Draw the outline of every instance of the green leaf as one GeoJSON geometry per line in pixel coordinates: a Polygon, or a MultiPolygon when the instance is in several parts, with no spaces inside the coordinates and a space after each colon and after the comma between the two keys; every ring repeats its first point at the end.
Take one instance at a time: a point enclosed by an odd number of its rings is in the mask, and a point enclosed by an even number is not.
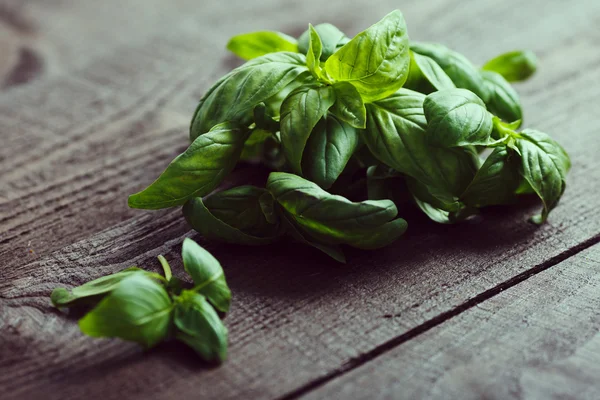
{"type": "Polygon", "coordinates": [[[475,207],[482,207],[491,205],[508,204],[513,203],[516,199],[516,190],[520,183],[519,166],[519,158],[514,152],[505,146],[500,146],[495,148],[478,171],[473,180],[461,197],[465,204],[475,207]]]}
{"type": "Polygon", "coordinates": [[[209,197],[204,202],[202,198],[193,198],[186,203],[183,208],[183,214],[192,228],[207,238],[231,243],[251,245],[262,245],[271,243],[279,239],[279,230],[273,215],[265,216],[263,209],[266,200],[260,201],[263,194],[271,195],[264,190],[251,186],[242,186],[217,193],[209,197]]]}
{"type": "Polygon", "coordinates": [[[404,177],[399,173],[390,167],[380,164],[370,166],[367,170],[367,182],[368,200],[378,200],[389,199],[393,201],[397,206],[408,201],[408,196],[407,198],[408,190],[406,186],[404,177]]]}
{"type": "Polygon", "coordinates": [[[249,133],[231,123],[224,123],[216,126],[209,132],[197,138],[186,151],[174,159],[156,181],[144,190],[129,197],[128,205],[133,208],[154,209],[165,208],[184,204],[189,198],[206,195],[216,188],[221,182],[232,170],[240,157],[244,142],[249,133]]]}
{"type": "Polygon", "coordinates": [[[546,134],[535,130],[528,129],[519,133],[520,137],[517,140],[516,144],[521,154],[521,174],[542,201],[543,209],[541,214],[532,217],[532,221],[537,224],[543,223],[547,218],[550,211],[556,206],[566,187],[566,175],[571,165],[569,157],[563,148],[546,134]]]}
{"type": "Polygon", "coordinates": [[[345,82],[340,82],[333,85],[335,93],[335,102],[330,111],[341,120],[358,129],[364,129],[366,126],[366,109],[364,103],[360,94],[352,84],[345,82]]]}
{"type": "Polygon", "coordinates": [[[238,35],[231,38],[227,45],[227,49],[243,59],[248,60],[271,53],[284,51],[289,52],[298,52],[298,45],[296,39],[280,32],[270,31],[260,31],[256,32],[248,33],[238,35]]]}
{"type": "Polygon", "coordinates": [[[488,71],[480,71],[485,82],[489,96],[486,104],[489,111],[505,121],[510,122],[520,120],[523,118],[520,100],[518,94],[512,86],[500,75],[494,72],[488,71]]]}
{"type": "Polygon", "coordinates": [[[90,312],[79,321],[79,326],[82,332],[93,337],[117,337],[122,339],[136,342],[148,347],[154,346],[167,336],[171,322],[172,302],[164,288],[153,280],[143,274],[135,273],[121,281],[112,292],[108,295],[90,312]]]}
{"type": "Polygon", "coordinates": [[[443,224],[451,224],[452,222],[450,216],[451,212],[437,208],[426,202],[421,200],[416,196],[414,196],[414,200],[417,205],[429,218],[435,222],[443,224]]]}
{"type": "Polygon", "coordinates": [[[160,255],[159,254],[158,259],[163,269],[165,278],[167,282],[171,280],[172,276],[172,271],[170,266],[168,262],[164,256],[160,255]]]}
{"type": "Polygon", "coordinates": [[[468,148],[457,148],[449,149],[429,146],[424,132],[427,126],[423,108],[424,95],[407,89],[402,89],[389,98],[367,105],[367,128],[363,133],[364,140],[373,155],[383,163],[406,175],[412,177],[427,187],[430,195],[438,199],[450,211],[458,208],[457,199],[475,175],[478,165],[477,156],[468,148]]]}
{"type": "Polygon", "coordinates": [[[452,80],[440,66],[437,62],[430,57],[416,53],[411,51],[411,56],[414,61],[414,64],[411,63],[411,69],[414,65],[427,82],[436,90],[443,90],[456,88],[452,80]]]}
{"type": "Polygon", "coordinates": [[[461,54],[450,49],[440,44],[430,43],[418,43],[412,42],[411,49],[414,53],[429,57],[435,61],[450,78],[457,88],[464,88],[469,90],[485,101],[488,97],[488,93],[478,69],[465,57],[461,54]]]}
{"type": "Polygon", "coordinates": [[[292,218],[283,214],[282,218],[286,231],[292,238],[299,242],[315,248],[321,251],[340,263],[346,263],[346,260],[343,251],[336,245],[323,244],[316,241],[307,234],[303,232],[298,224],[294,222],[292,218]]]}
{"type": "Polygon", "coordinates": [[[408,38],[406,25],[402,14],[399,10],[395,10],[371,27],[360,33],[327,59],[325,69],[330,78],[335,82],[344,81],[352,83],[361,94],[365,102],[372,102],[386,97],[397,91],[407,79],[410,59],[408,38]]]}
{"type": "Polygon", "coordinates": [[[495,72],[504,77],[507,81],[512,82],[522,81],[527,79],[534,74],[537,68],[537,59],[534,53],[530,51],[512,51],[500,55],[486,62],[482,68],[483,70],[495,72]]]}
{"type": "Polygon", "coordinates": [[[343,197],[329,194],[314,183],[292,174],[277,172],[272,172],[269,177],[267,187],[275,199],[283,208],[290,219],[306,234],[321,243],[330,245],[345,244],[364,249],[373,249],[383,247],[395,241],[406,229],[406,223],[402,218],[394,219],[398,212],[393,202],[389,200],[356,202],[352,202],[343,197]]]}
{"type": "Polygon", "coordinates": [[[105,295],[115,289],[120,282],[134,274],[150,274],[145,271],[136,267],[132,267],[114,274],[101,277],[74,288],[70,291],[64,288],[58,288],[54,289],[51,295],[51,300],[54,306],[58,308],[69,307],[97,302],[105,295]]]}
{"type": "MultiPolygon", "coordinates": [[[[254,119],[255,124],[258,129],[274,132],[278,132],[280,127],[278,121],[268,114],[268,110],[265,103],[260,103],[255,106],[253,111],[254,119]]],[[[252,142],[250,137],[246,142],[252,142]]]]}
{"type": "Polygon", "coordinates": [[[465,207],[455,211],[451,212],[437,208],[434,206],[424,201],[420,200],[417,196],[413,194],[415,202],[420,209],[432,220],[435,222],[443,224],[451,224],[459,222],[468,218],[469,217],[477,214],[478,210],[474,208],[465,207]]]}
{"type": "Polygon", "coordinates": [[[330,115],[320,120],[314,129],[307,143],[302,162],[302,169],[305,177],[316,183],[320,186],[325,189],[329,188],[336,180],[342,172],[359,143],[359,135],[357,129],[337,119],[334,116],[330,115]]]}
{"type": "Polygon", "coordinates": [[[319,86],[307,85],[294,90],[283,102],[281,108],[281,136],[282,148],[291,166],[295,172],[301,174],[301,163],[303,152],[309,137],[313,129],[318,122],[325,114],[335,101],[335,94],[332,86],[319,86]]]}
{"type": "Polygon", "coordinates": [[[473,93],[464,89],[449,89],[432,93],[425,98],[423,106],[425,116],[428,122],[426,133],[427,139],[432,145],[446,148],[451,147],[478,145],[487,145],[490,141],[490,134],[492,130],[492,116],[487,112],[484,102],[473,93]]]}
{"type": "Polygon", "coordinates": [[[233,70],[218,81],[205,95],[201,100],[192,119],[190,130],[190,140],[194,140],[217,124],[228,121],[235,121],[241,126],[248,126],[252,121],[254,107],[261,102],[266,102],[296,80],[303,73],[309,74],[306,64],[306,57],[300,53],[280,52],[269,54],[256,58],[233,70]]]}
{"type": "Polygon", "coordinates": [[[265,154],[268,144],[274,144],[276,136],[273,132],[262,129],[254,129],[244,144],[243,149],[240,156],[240,160],[249,161],[261,160],[261,159],[265,154]]]}
{"type": "Polygon", "coordinates": [[[320,59],[322,52],[322,44],[321,39],[319,35],[312,25],[309,24],[310,42],[308,51],[307,56],[307,64],[308,68],[315,77],[315,78],[319,79],[323,78],[323,73],[322,68],[320,64],[320,59]]]}
{"type": "MultiPolygon", "coordinates": [[[[350,40],[346,35],[333,25],[328,23],[322,23],[313,27],[321,39],[322,45],[322,51],[319,59],[324,62],[340,47],[342,46],[350,40]]],[[[300,52],[304,54],[308,54],[310,43],[310,29],[304,32],[298,39],[298,47],[300,52]]]]}
{"type": "Polygon", "coordinates": [[[216,312],[206,299],[205,297],[192,291],[183,291],[181,296],[176,299],[177,304],[174,313],[174,323],[177,329],[175,337],[192,348],[206,361],[217,361],[221,362],[225,360],[227,356],[227,340],[228,334],[227,329],[224,325],[216,312]]]}
{"type": "Polygon", "coordinates": [[[193,290],[204,295],[219,311],[226,312],[229,310],[231,298],[231,292],[226,282],[223,270],[218,260],[191,239],[185,238],[183,242],[182,253],[183,262],[185,270],[189,273],[193,280],[195,285],[193,290]]]}

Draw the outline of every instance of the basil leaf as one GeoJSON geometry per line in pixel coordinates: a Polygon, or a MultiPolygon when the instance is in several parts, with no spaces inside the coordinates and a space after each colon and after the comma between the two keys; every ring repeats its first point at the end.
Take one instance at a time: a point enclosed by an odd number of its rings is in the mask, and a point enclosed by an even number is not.
{"type": "Polygon", "coordinates": [[[164,256],[160,255],[158,255],[158,259],[163,269],[165,279],[167,283],[172,279],[172,271],[170,266],[168,262],[164,256]]]}
{"type": "Polygon", "coordinates": [[[117,337],[122,339],[136,342],[148,347],[154,346],[167,336],[171,321],[172,302],[164,288],[153,280],[141,273],[135,273],[120,282],[112,292],[108,295],[89,313],[79,320],[79,326],[82,332],[93,337],[117,337]]]}
{"type": "Polygon", "coordinates": [[[500,55],[486,62],[482,68],[482,70],[496,72],[509,82],[513,82],[522,81],[527,79],[534,74],[537,68],[537,59],[534,53],[530,51],[512,51],[500,55]]]}
{"type": "Polygon", "coordinates": [[[270,131],[262,129],[254,129],[248,138],[245,142],[239,159],[247,161],[250,160],[260,160],[264,154],[266,145],[268,141],[274,141],[276,136],[270,131]]]}
{"type": "Polygon", "coordinates": [[[308,68],[311,72],[315,78],[319,79],[323,77],[323,73],[322,68],[320,64],[320,59],[322,52],[322,44],[321,39],[319,35],[312,25],[309,24],[310,42],[308,51],[307,56],[307,64],[308,68]]]}
{"type": "Polygon", "coordinates": [[[477,68],[465,57],[461,54],[450,49],[440,44],[430,43],[417,43],[413,42],[410,49],[415,53],[429,57],[435,61],[450,78],[457,88],[464,88],[469,90],[485,101],[488,98],[487,89],[481,76],[477,68]]]}
{"type": "Polygon", "coordinates": [[[298,173],[301,173],[301,161],[305,146],[312,130],[318,122],[333,104],[335,100],[334,89],[330,86],[319,86],[307,85],[294,90],[283,102],[281,108],[281,136],[282,148],[293,170],[298,173]]]}
{"type": "MultiPolygon", "coordinates": [[[[271,116],[268,113],[267,107],[265,103],[260,103],[255,106],[253,111],[254,119],[255,125],[256,123],[256,128],[268,131],[275,132],[279,131],[280,127],[278,122],[271,116]]],[[[251,141],[251,136],[247,141],[247,142],[251,141]]]]}
{"type": "Polygon", "coordinates": [[[217,313],[203,295],[190,291],[183,291],[181,296],[176,299],[177,304],[174,313],[174,323],[177,329],[175,337],[192,348],[204,359],[208,361],[215,360],[221,362],[225,360],[227,356],[227,340],[228,334],[227,329],[223,324],[217,313]]]}
{"type": "Polygon", "coordinates": [[[489,144],[492,127],[492,116],[487,112],[484,102],[473,93],[464,89],[449,89],[432,93],[425,98],[423,105],[425,116],[428,122],[426,133],[427,139],[430,144],[441,147],[452,147],[489,144]]]}
{"type": "MultiPolygon", "coordinates": [[[[437,62],[430,57],[416,53],[411,51],[411,56],[413,63],[411,61],[411,69],[414,67],[435,90],[443,90],[456,88],[452,80],[440,66],[437,62]]],[[[413,73],[412,69],[410,73],[413,73]]]]}
{"type": "MultiPolygon", "coordinates": [[[[324,62],[340,47],[349,41],[349,38],[334,25],[327,23],[315,25],[314,28],[321,40],[322,44],[322,51],[319,59],[324,62]]],[[[310,43],[310,29],[304,32],[298,39],[298,48],[301,53],[308,54],[310,43]]]]}
{"type": "Polygon", "coordinates": [[[200,198],[191,199],[183,206],[183,214],[192,228],[207,238],[232,243],[251,245],[261,245],[271,243],[277,240],[279,236],[278,226],[272,216],[266,217],[263,210],[263,203],[266,204],[265,200],[260,201],[263,194],[271,195],[264,190],[251,186],[243,186],[217,193],[209,197],[204,201],[200,198]]]}
{"type": "Polygon", "coordinates": [[[283,215],[282,220],[288,234],[297,241],[315,248],[321,251],[340,263],[347,263],[343,252],[337,245],[331,245],[319,243],[305,233],[302,232],[300,227],[287,215],[283,215]]]}
{"type": "Polygon", "coordinates": [[[450,216],[451,212],[437,208],[426,202],[421,200],[414,194],[414,200],[417,205],[429,218],[435,222],[443,224],[451,224],[452,222],[450,216]]]}
{"type": "Polygon", "coordinates": [[[452,224],[466,219],[469,217],[477,214],[479,211],[475,208],[464,207],[456,211],[452,212],[440,209],[420,199],[415,194],[414,199],[416,204],[429,218],[435,222],[443,224],[452,224]]]}
{"type": "Polygon", "coordinates": [[[226,282],[223,270],[218,260],[207,251],[189,238],[185,238],[183,242],[182,251],[183,262],[185,270],[189,273],[193,280],[195,286],[193,290],[204,295],[219,311],[226,312],[229,310],[231,298],[231,292],[226,282]]]}
{"type": "Polygon", "coordinates": [[[406,221],[400,218],[394,219],[398,212],[393,202],[389,200],[367,201],[356,203],[350,201],[343,197],[329,194],[314,183],[292,174],[277,172],[272,172],[267,182],[267,188],[276,200],[283,208],[290,219],[304,232],[321,243],[328,244],[348,244],[355,247],[365,249],[373,249],[386,246],[396,240],[407,229],[406,221]]]}
{"type": "Polygon", "coordinates": [[[98,278],[82,285],[71,289],[70,291],[64,288],[57,288],[52,291],[51,296],[51,301],[56,308],[70,307],[83,304],[92,303],[99,300],[103,296],[113,291],[122,280],[135,274],[146,274],[146,271],[135,267],[131,267],[126,270],[116,273],[98,278]]]}
{"type": "Polygon", "coordinates": [[[154,209],[165,208],[184,204],[189,198],[196,196],[203,196],[215,189],[232,170],[240,157],[245,139],[249,133],[231,123],[224,123],[216,126],[207,133],[197,138],[188,148],[185,152],[175,158],[157,180],[141,192],[129,196],[128,205],[133,208],[154,209]]]}
{"type": "Polygon", "coordinates": [[[326,61],[325,68],[328,75],[334,82],[345,81],[352,83],[358,90],[365,102],[372,102],[386,97],[392,94],[402,87],[408,76],[410,57],[407,31],[405,22],[402,14],[399,10],[395,10],[366,30],[360,33],[337,51],[326,61]]]}
{"type": "Polygon", "coordinates": [[[255,32],[242,34],[232,37],[227,44],[227,49],[241,58],[248,60],[271,53],[284,51],[289,52],[298,52],[298,45],[296,39],[280,32],[270,31],[259,31],[255,32]]]}
{"type": "Polygon", "coordinates": [[[235,121],[241,126],[247,126],[251,123],[254,107],[274,96],[304,73],[308,73],[305,56],[297,53],[283,52],[269,54],[256,58],[233,70],[218,81],[205,95],[201,100],[192,119],[190,130],[190,137],[192,141],[206,132],[215,125],[228,121],[235,121]]]}
{"type": "Polygon", "coordinates": [[[485,83],[489,96],[486,104],[489,111],[505,121],[510,122],[516,121],[522,119],[522,110],[519,97],[514,88],[499,74],[489,71],[480,71],[485,83]]]}
{"type": "Polygon", "coordinates": [[[431,195],[439,200],[449,210],[454,210],[461,206],[457,204],[458,198],[475,175],[478,165],[476,154],[469,148],[449,149],[429,146],[424,132],[427,126],[423,108],[424,95],[407,89],[402,89],[389,98],[367,105],[367,128],[362,136],[372,154],[385,164],[404,174],[412,177],[426,186],[431,195]]]}
{"type": "Polygon", "coordinates": [[[340,82],[333,85],[335,93],[335,102],[330,111],[341,120],[358,129],[364,129],[366,126],[366,109],[360,94],[352,84],[345,82],[340,82]]]}
{"type": "Polygon", "coordinates": [[[398,206],[399,204],[406,203],[408,199],[407,196],[408,190],[403,176],[392,168],[380,164],[371,166],[367,170],[367,182],[368,200],[376,200],[391,199],[398,206]]]}
{"type": "Polygon", "coordinates": [[[542,201],[543,207],[541,214],[532,217],[532,221],[537,224],[543,223],[547,218],[550,211],[556,206],[566,187],[566,175],[570,167],[570,160],[565,150],[545,133],[534,130],[528,129],[519,133],[519,137],[515,143],[521,154],[521,174],[542,201]]]}
{"type": "Polygon", "coordinates": [[[508,204],[513,203],[516,199],[516,190],[520,183],[519,166],[519,160],[517,155],[505,146],[500,146],[495,148],[478,171],[473,180],[461,197],[465,204],[475,207],[482,207],[491,205],[508,204]]]}
{"type": "Polygon", "coordinates": [[[320,186],[325,189],[329,188],[336,180],[342,172],[359,143],[359,138],[358,131],[353,127],[337,119],[334,116],[330,115],[320,120],[314,129],[307,143],[302,162],[302,169],[305,177],[316,183],[320,186]]]}

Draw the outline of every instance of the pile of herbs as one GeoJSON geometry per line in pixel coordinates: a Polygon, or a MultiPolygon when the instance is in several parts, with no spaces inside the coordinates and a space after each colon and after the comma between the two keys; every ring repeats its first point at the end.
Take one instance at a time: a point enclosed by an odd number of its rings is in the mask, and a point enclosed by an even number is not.
{"type": "Polygon", "coordinates": [[[227,48],[248,61],[221,78],[201,99],[190,125],[190,148],[173,160],[160,177],[146,189],[129,197],[129,207],[147,209],[183,206],[183,214],[192,227],[207,238],[251,245],[268,244],[286,237],[316,247],[342,263],[345,259],[340,244],[369,250],[387,246],[404,233],[408,224],[398,216],[398,206],[409,199],[437,223],[452,223],[466,219],[486,206],[514,203],[521,194],[537,194],[544,209],[531,220],[536,223],[544,222],[563,194],[570,160],[563,148],[547,134],[533,129],[519,130],[523,116],[519,97],[510,82],[525,80],[536,70],[536,59],[530,52],[517,51],[500,55],[478,68],[462,55],[440,44],[410,42],[402,13],[396,10],[352,39],[331,24],[312,26],[297,39],[278,32],[262,31],[233,37],[227,48]],[[259,160],[273,170],[264,187],[241,186],[211,194],[240,161],[259,160]]]}

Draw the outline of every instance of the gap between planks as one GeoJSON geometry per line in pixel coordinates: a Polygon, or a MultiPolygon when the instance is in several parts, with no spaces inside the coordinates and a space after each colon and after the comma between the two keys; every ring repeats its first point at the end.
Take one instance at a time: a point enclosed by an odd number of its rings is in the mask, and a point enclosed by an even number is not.
{"type": "Polygon", "coordinates": [[[353,370],[362,366],[424,333],[429,331],[468,310],[490,299],[504,291],[517,285],[542,272],[547,270],[595,245],[600,243],[600,234],[599,234],[539,264],[528,270],[505,281],[492,288],[485,291],[456,307],[437,316],[397,337],[390,340],[355,358],[350,360],[339,368],[296,389],[276,399],[279,400],[292,400],[297,399],[323,386],[331,381],[344,375],[353,370]]]}

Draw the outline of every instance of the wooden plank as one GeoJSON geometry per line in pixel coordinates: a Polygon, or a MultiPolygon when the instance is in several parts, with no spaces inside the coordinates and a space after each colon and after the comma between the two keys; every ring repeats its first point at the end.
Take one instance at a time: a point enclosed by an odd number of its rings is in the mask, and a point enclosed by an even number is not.
{"type": "MultiPolygon", "coordinates": [[[[49,150],[40,146],[29,154],[42,156],[13,178],[1,216],[8,219],[26,196],[35,217],[25,221],[18,234],[3,243],[3,273],[0,279],[1,343],[18,355],[0,366],[0,385],[13,397],[33,397],[40,393],[55,393],[68,398],[92,397],[101,393],[103,398],[167,397],[176,390],[183,395],[229,398],[246,397],[268,398],[293,391],[350,363],[358,363],[362,355],[412,329],[531,268],[569,256],[574,246],[584,247],[596,241],[600,228],[593,218],[598,197],[597,150],[588,140],[598,128],[593,112],[594,101],[598,99],[598,58],[593,40],[584,35],[599,17],[595,9],[573,9],[561,16],[578,28],[535,44],[548,68],[524,88],[529,121],[564,141],[575,160],[567,194],[548,225],[538,229],[524,222],[532,207],[490,210],[482,219],[460,226],[446,227],[429,223],[419,216],[409,215],[410,233],[398,245],[376,253],[350,252],[352,263],[344,268],[329,267],[330,262],[311,250],[296,245],[278,245],[261,248],[209,245],[223,261],[236,296],[233,313],[226,318],[231,331],[231,359],[223,368],[206,370],[182,348],[166,346],[141,358],[135,346],[116,341],[93,340],[79,336],[75,324],[49,309],[47,295],[56,284],[77,284],[134,262],[156,266],[153,256],[170,248],[169,258],[177,259],[178,243],[186,229],[178,213],[132,213],[115,199],[124,199],[134,183],[138,188],[149,182],[184,142],[162,139],[169,128],[178,129],[179,120],[149,135],[146,131],[158,111],[180,113],[180,99],[175,100],[177,89],[166,76],[174,73],[171,66],[145,73],[122,65],[135,65],[135,59],[149,59],[130,49],[105,61],[115,65],[106,81],[97,78],[106,68],[90,67],[74,78],[50,82],[59,90],[71,86],[92,87],[90,98],[106,93],[107,103],[116,102],[114,113],[103,113],[88,132],[68,128],[72,117],[51,121],[56,131],[47,140],[61,141],[65,135],[79,141],[74,148],[88,151],[72,158],[73,151],[49,150]],[[142,90],[123,101],[109,82],[127,82],[127,77],[136,77],[142,90]],[[135,151],[160,151],[161,166],[149,157],[138,161],[128,158],[134,146],[143,146],[135,151]],[[40,260],[22,258],[32,237],[51,242],[38,244],[40,260]],[[50,252],[134,215],[140,216],[71,246],[50,252]],[[93,180],[83,185],[85,179],[97,179],[107,192],[91,196],[82,195],[99,184],[93,180]],[[115,164],[123,158],[125,166],[102,169],[105,155],[110,154],[115,164]],[[52,204],[51,194],[62,190],[62,204],[52,204]],[[140,84],[162,76],[155,89],[140,84]],[[68,160],[66,173],[55,167],[68,160]],[[569,39],[579,34],[585,38],[573,44],[569,39]],[[85,218],[87,209],[94,209],[94,216],[85,218]]],[[[458,47],[472,45],[467,54],[482,58],[491,51],[488,45],[500,28],[483,29],[490,8],[473,1],[472,20],[479,34],[451,29],[464,14],[448,6],[448,17],[439,24],[415,25],[431,32],[430,37],[458,47]]],[[[2,122],[14,127],[24,120],[42,121],[57,100],[38,100],[42,110],[39,119],[25,106],[17,110],[11,104],[27,105],[35,92],[33,85],[5,96],[2,122]]],[[[549,38],[557,25],[545,19],[534,19],[530,24],[541,38],[549,38]]],[[[504,22],[519,17],[514,10],[503,6],[491,17],[504,22]]],[[[228,28],[248,10],[242,7],[223,19],[228,28]]],[[[518,43],[523,33],[515,28],[501,43],[518,43]]],[[[530,16],[543,2],[532,2],[517,10],[530,16]]],[[[76,111],[88,109],[78,100],[68,106],[76,111]]],[[[545,10],[563,9],[559,2],[550,2],[545,10]]],[[[430,21],[433,12],[414,21],[430,21]]],[[[11,134],[11,141],[15,146],[23,144],[11,134]]],[[[2,161],[8,164],[11,151],[7,151],[2,161]]],[[[177,71],[187,71],[176,60],[177,71]]],[[[186,75],[180,82],[194,80],[186,75]]]]}
{"type": "Polygon", "coordinates": [[[389,398],[432,399],[458,398],[463,399],[600,399],[600,296],[600,245],[596,245],[542,272],[486,301],[474,305],[469,310],[373,360],[302,398],[309,399],[385,399],[389,398]]]}

